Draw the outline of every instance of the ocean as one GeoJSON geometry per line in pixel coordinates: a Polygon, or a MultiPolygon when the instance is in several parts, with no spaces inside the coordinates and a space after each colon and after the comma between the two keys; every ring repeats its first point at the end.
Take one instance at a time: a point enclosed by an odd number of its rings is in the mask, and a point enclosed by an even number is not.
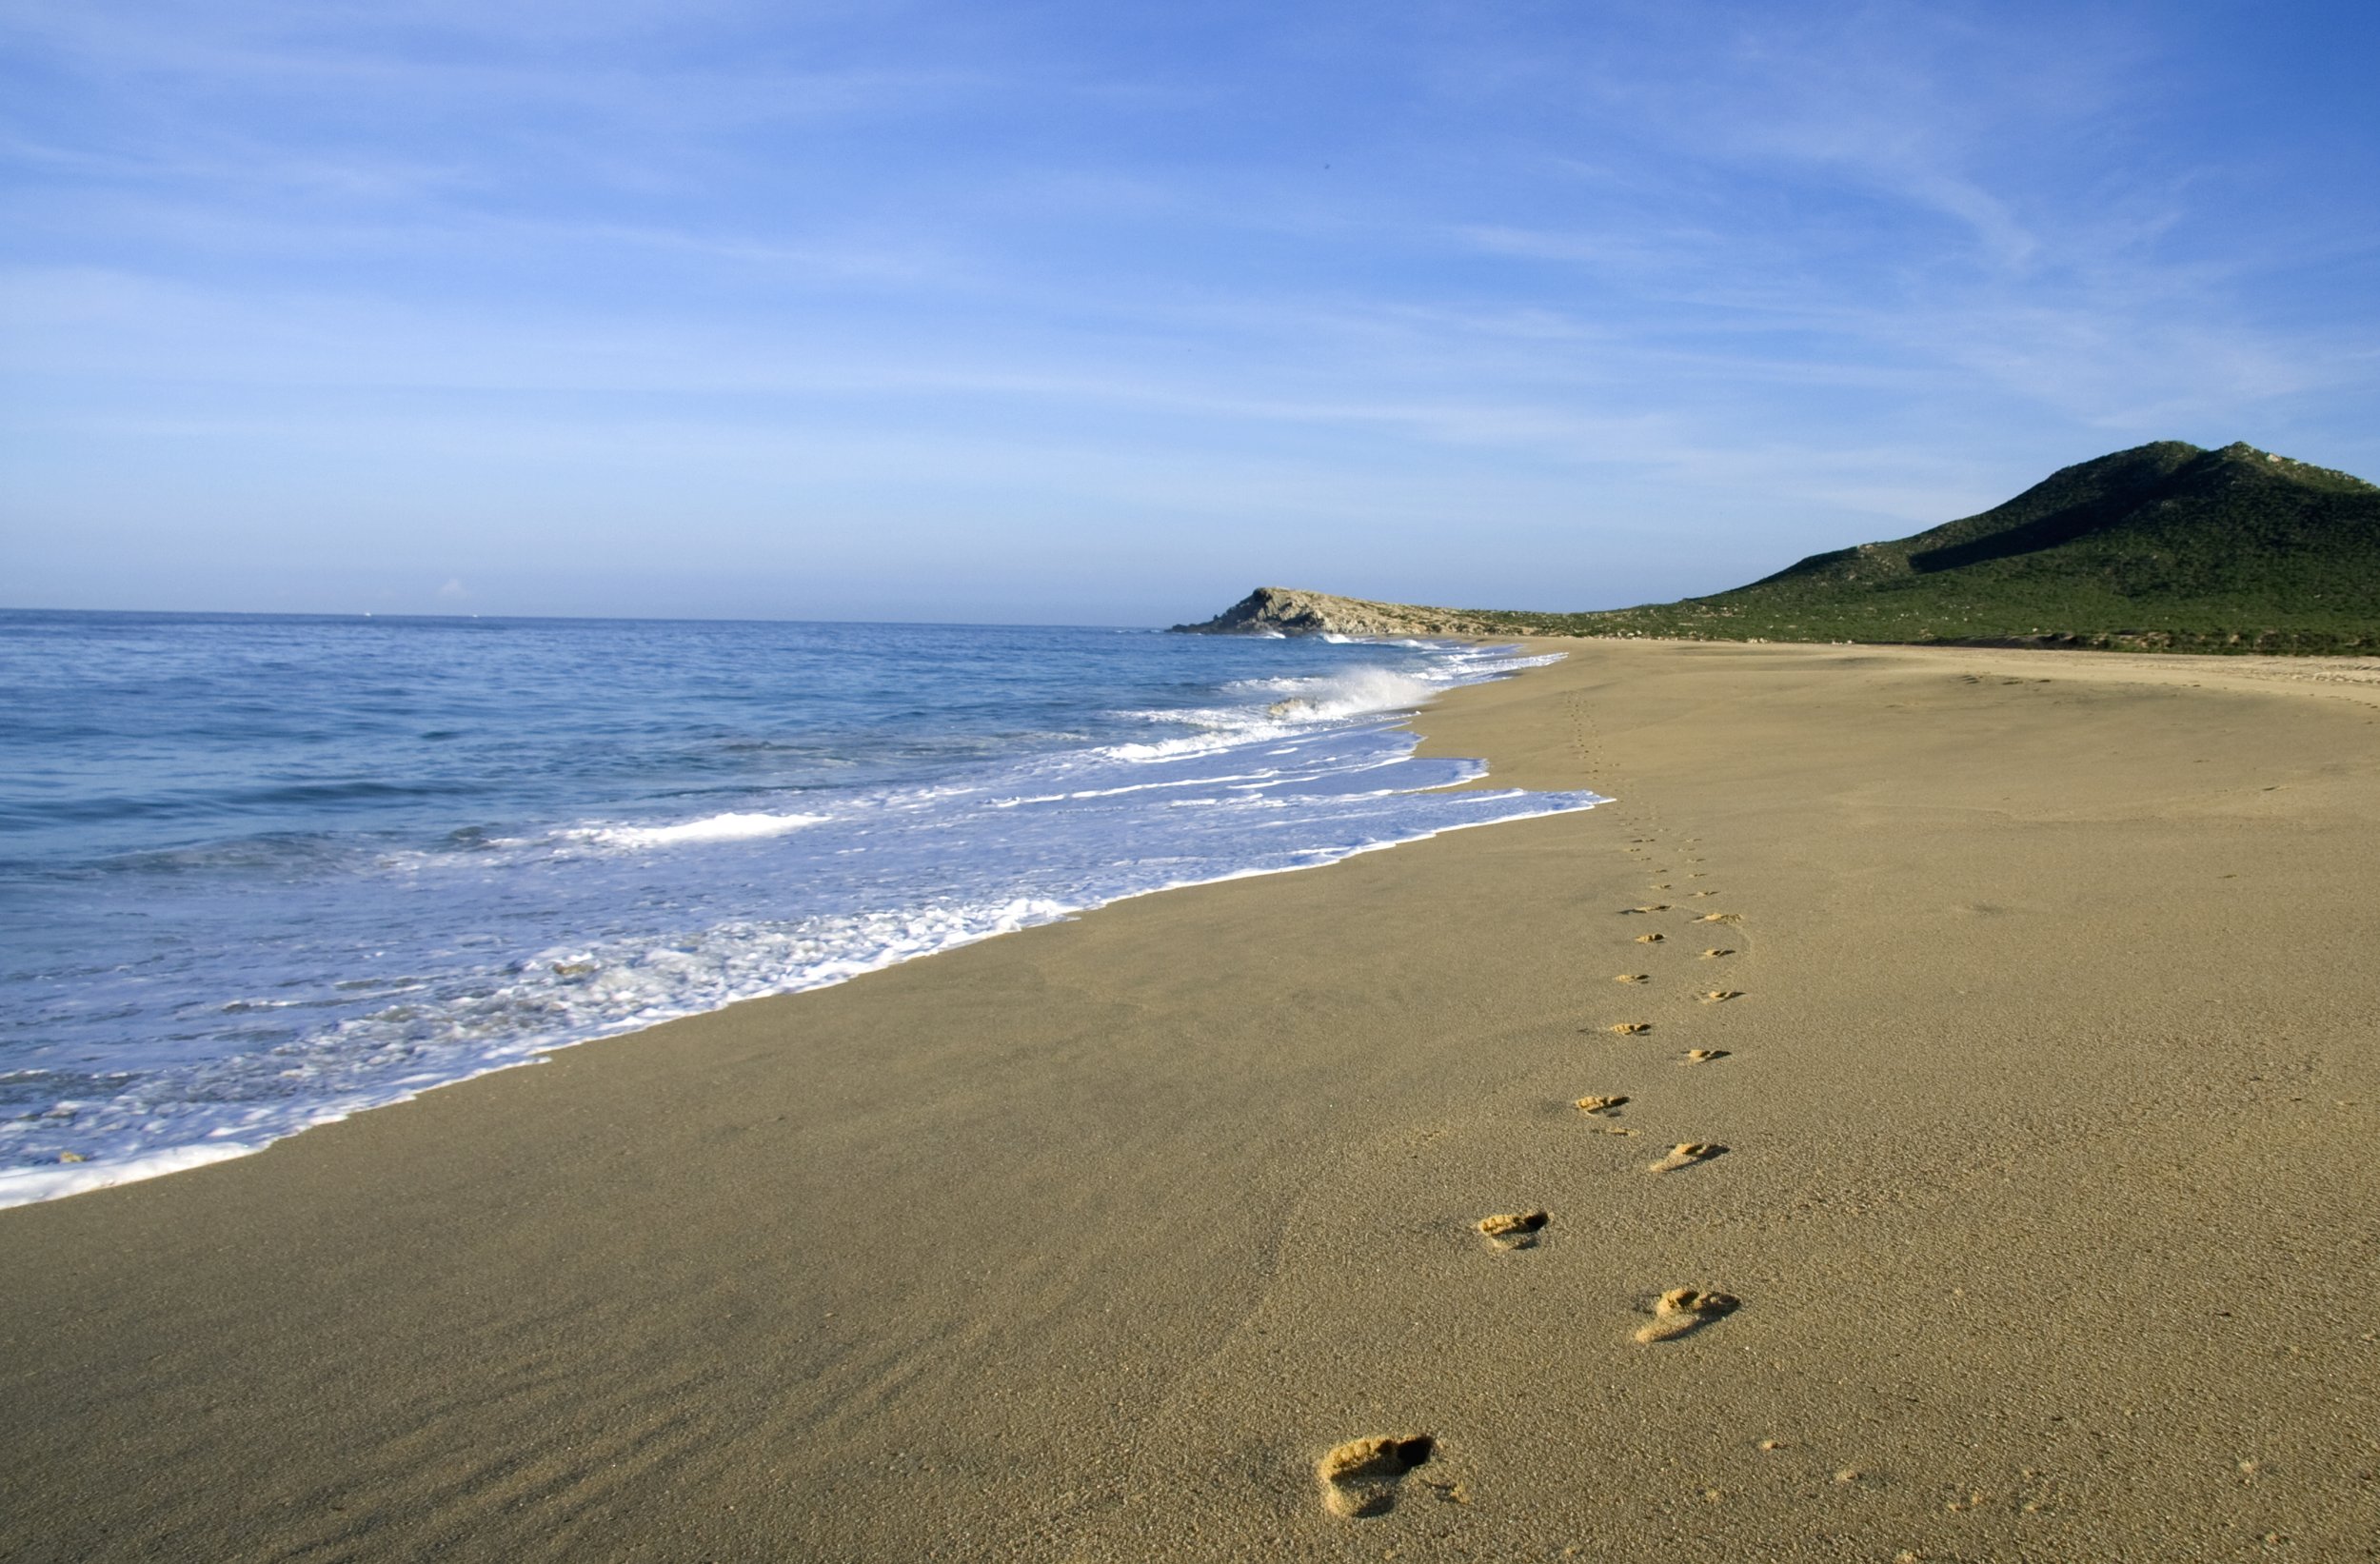
{"type": "Polygon", "coordinates": [[[1595,794],[1444,788],[1480,775],[1476,762],[1418,758],[1401,720],[1435,692],[1530,666],[1514,649],[1443,643],[1191,637],[1135,630],[772,623],[6,612],[0,622],[0,1205],[48,1198],[250,1152],[304,1129],[579,1042],[763,995],[800,991],[1157,889],[1313,866],[1449,829],[1593,806],[1595,794]]]}

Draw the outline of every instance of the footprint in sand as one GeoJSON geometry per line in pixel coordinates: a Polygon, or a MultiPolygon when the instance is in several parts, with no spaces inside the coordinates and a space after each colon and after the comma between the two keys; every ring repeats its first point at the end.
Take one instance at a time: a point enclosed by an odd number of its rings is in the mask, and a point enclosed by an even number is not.
{"type": "Polygon", "coordinates": [[[1715,990],[1701,992],[1696,996],[1698,1002],[1707,1003],[1723,1002],[1742,996],[1741,991],[1722,990],[1715,990]]]}
{"type": "Polygon", "coordinates": [[[1703,1162],[1724,1154],[1728,1148],[1715,1143],[1676,1143],[1669,1153],[1659,1159],[1648,1165],[1648,1171],[1656,1174],[1671,1173],[1703,1162]]]}
{"type": "Polygon", "coordinates": [[[1627,1036],[1641,1035],[1652,1031],[1652,1023],[1641,1021],[1621,1021],[1608,1026],[1606,1030],[1616,1034],[1627,1036]]]}
{"type": "Polygon", "coordinates": [[[1661,1294],[1652,1306],[1653,1319],[1635,1334],[1636,1342],[1648,1344],[1681,1338],[1736,1309],[1739,1300],[1730,1295],[1689,1288],[1675,1288],[1661,1294]]]}
{"type": "Polygon", "coordinates": [[[1715,890],[1707,889],[1699,889],[1689,893],[1693,898],[1707,898],[1720,894],[1715,890]]]}
{"type": "Polygon", "coordinates": [[[1649,980],[1649,974],[1620,974],[1615,976],[1613,980],[1616,982],[1630,984],[1641,983],[1649,980]]]}
{"type": "Polygon", "coordinates": [[[1735,952],[1730,948],[1713,947],[1700,952],[1700,959],[1709,960],[1716,959],[1734,955],[1735,952]]]}
{"type": "Polygon", "coordinates": [[[1333,1448],[1318,1461],[1316,1470],[1325,1507],[1333,1514],[1350,1518],[1380,1515],[1394,1507],[1400,1478],[1408,1472],[1427,1462],[1435,1451],[1434,1437],[1423,1435],[1350,1439],[1333,1448]]]}
{"type": "Polygon", "coordinates": [[[1730,1051],[1722,1049],[1697,1049],[1687,1051],[1683,1062],[1689,1064],[1699,1064],[1722,1059],[1730,1056],[1730,1051]]]}
{"type": "Polygon", "coordinates": [[[1636,937],[1636,942],[1651,943],[1665,942],[1665,935],[1658,933],[1651,933],[1636,937]]]}
{"type": "Polygon", "coordinates": [[[1669,910],[1667,904],[1650,904],[1622,909],[1621,916],[1656,914],[1669,910]]]}
{"type": "Polygon", "coordinates": [[[1535,1247],[1539,1232],[1551,1221],[1549,1213],[1539,1208],[1518,1213],[1495,1214],[1480,1219],[1476,1223],[1477,1230],[1488,1238],[1495,1247],[1504,1250],[1516,1250],[1535,1247]]]}
{"type": "Polygon", "coordinates": [[[1607,1096],[1589,1096],[1577,1099],[1576,1106],[1580,1112],[1591,1115],[1607,1115],[1627,1103],[1631,1099],[1625,1095],[1611,1095],[1607,1096]]]}
{"type": "Polygon", "coordinates": [[[1743,921],[1740,914],[1714,912],[1702,915],[1692,921],[1697,922],[1734,924],[1738,924],[1743,921]]]}

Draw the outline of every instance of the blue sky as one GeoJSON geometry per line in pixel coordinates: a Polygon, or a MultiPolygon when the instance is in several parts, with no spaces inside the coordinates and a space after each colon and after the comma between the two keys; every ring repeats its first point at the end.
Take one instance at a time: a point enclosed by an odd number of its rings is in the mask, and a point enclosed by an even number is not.
{"type": "Polygon", "coordinates": [[[50,606],[766,616],[1140,624],[1207,614],[1259,582],[1461,605],[1600,607],[1723,588],[1822,548],[1909,532],[1998,502],[2059,465],[2156,437],[2252,444],[2380,478],[2380,96],[2370,85],[2380,10],[2341,5],[1104,4],[316,3],[0,3],[0,604],[50,606]]]}

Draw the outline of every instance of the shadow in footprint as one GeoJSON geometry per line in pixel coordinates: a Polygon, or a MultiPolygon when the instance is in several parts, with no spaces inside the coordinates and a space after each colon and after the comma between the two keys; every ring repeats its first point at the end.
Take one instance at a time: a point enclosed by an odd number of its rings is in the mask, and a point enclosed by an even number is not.
{"type": "Polygon", "coordinates": [[[1538,1240],[1538,1235],[1550,1222],[1550,1214],[1539,1208],[1518,1213],[1495,1214],[1479,1219],[1475,1225],[1494,1247],[1504,1250],[1517,1250],[1534,1247],[1538,1240]]]}
{"type": "Polygon", "coordinates": [[[1716,1143],[1676,1143],[1663,1158],[1648,1165],[1648,1171],[1656,1174],[1666,1174],[1699,1164],[1725,1154],[1729,1148],[1716,1143]]]}
{"type": "Polygon", "coordinates": [[[1429,1461],[1435,1450],[1435,1437],[1426,1434],[1350,1439],[1333,1448],[1319,1459],[1316,1469],[1325,1506],[1332,1514],[1350,1518],[1380,1515],[1395,1507],[1399,1481],[1406,1473],[1429,1461]]]}
{"type": "Polygon", "coordinates": [[[1634,1334],[1638,1343],[1650,1344],[1682,1338],[1735,1311],[1740,1301],[1729,1294],[1676,1287],[1661,1294],[1652,1304],[1653,1319],[1634,1334]]]}

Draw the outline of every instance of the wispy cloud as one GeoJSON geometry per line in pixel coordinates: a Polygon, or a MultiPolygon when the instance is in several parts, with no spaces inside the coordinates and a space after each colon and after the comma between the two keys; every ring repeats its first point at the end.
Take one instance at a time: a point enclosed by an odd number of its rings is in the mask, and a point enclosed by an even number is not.
{"type": "MultiPolygon", "coordinates": [[[[1382,576],[1450,569],[1426,517],[1454,536],[1492,510],[1502,542],[1474,560],[1603,545],[1606,567],[1667,528],[1792,554],[1991,502],[2055,463],[2151,436],[2307,438],[2327,464],[2380,465],[2379,255],[2352,196],[2284,201],[2285,151],[2339,136],[2335,113],[2260,151],[2237,135],[2186,134],[2197,84],[2224,72],[2295,113],[2278,78],[2243,77],[2206,27],[2147,26],[2119,4],[2024,11],[1954,4],[1616,5],[1586,13],[1340,6],[1136,13],[1065,5],[1003,13],[927,0],[896,10],[728,4],[227,4],[177,15],[100,0],[77,7],[0,6],[0,154],[13,173],[0,287],[12,420],[50,441],[37,505],[87,504],[143,438],[278,477],[294,515],[331,481],[434,486],[425,449],[546,516],[644,494],[739,517],[789,494],[776,525],[830,532],[859,492],[934,482],[935,505],[1055,558],[1081,544],[1044,514],[1260,511],[1343,553],[1369,514],[1398,518],[1382,576]],[[330,453],[310,477],[272,460],[275,428],[330,453]]],[[[418,580],[498,578],[466,559],[422,561],[418,580]]],[[[533,561],[560,525],[522,512],[517,549],[533,561]]],[[[1195,564],[1204,544],[1187,532],[1147,545],[1195,564]]],[[[150,505],[194,490],[161,474],[150,505]]]]}

